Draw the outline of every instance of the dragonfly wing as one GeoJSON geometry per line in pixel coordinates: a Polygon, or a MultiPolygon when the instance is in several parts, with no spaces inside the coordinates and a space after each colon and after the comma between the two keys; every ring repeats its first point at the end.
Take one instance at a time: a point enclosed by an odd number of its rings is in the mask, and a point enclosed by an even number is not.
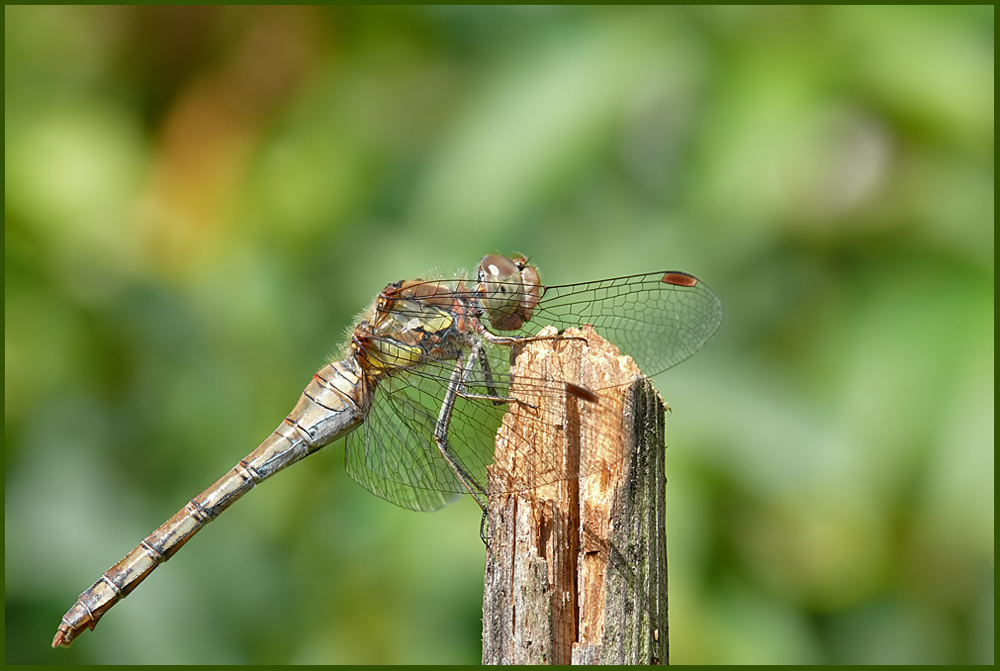
{"type": "Polygon", "coordinates": [[[392,376],[381,381],[372,392],[375,397],[366,415],[362,429],[348,435],[345,456],[346,470],[353,479],[374,494],[404,508],[428,512],[436,510],[456,500],[464,491],[456,476],[441,456],[434,440],[434,429],[440,407],[434,409],[434,400],[411,381],[412,376],[392,376]]]}
{"type": "MultiPolygon", "coordinates": [[[[467,491],[442,454],[435,441],[435,431],[455,368],[455,360],[426,359],[421,363],[384,377],[375,386],[373,402],[365,418],[363,429],[347,436],[346,468],[353,479],[370,491],[402,507],[422,511],[432,511],[450,503],[467,491]]],[[[507,407],[506,403],[495,403],[482,397],[504,397],[508,389],[509,350],[498,346],[488,357],[489,376],[480,362],[469,372],[455,399],[447,429],[447,449],[457,464],[481,486],[486,483],[486,467],[492,460],[494,439],[507,407]]]]}
{"type": "MultiPolygon", "coordinates": [[[[433,511],[453,501],[467,491],[440,451],[433,437],[455,367],[455,361],[427,360],[420,364],[381,379],[374,390],[375,396],[361,430],[348,435],[345,466],[352,478],[371,492],[399,506],[420,511],[433,511]]],[[[464,375],[464,382],[458,390],[447,426],[447,448],[453,460],[479,486],[485,488],[487,481],[487,467],[492,461],[496,433],[509,406],[506,400],[510,389],[509,348],[486,344],[483,354],[487,364],[477,363],[464,375]]],[[[565,397],[566,387],[562,381],[522,378],[516,384],[539,395],[565,397]]],[[[553,480],[558,476],[543,477],[540,472],[529,486],[536,486],[553,480]]],[[[517,450],[537,449],[525,444],[517,450]]]]}
{"type": "MultiPolygon", "coordinates": [[[[518,396],[536,399],[543,397],[556,400],[552,407],[563,407],[567,398],[567,384],[562,380],[519,375],[513,380],[510,371],[511,352],[509,347],[484,343],[480,360],[466,370],[460,392],[456,396],[447,431],[448,448],[455,461],[482,488],[488,485],[487,466],[493,463],[497,431],[510,407],[512,388],[518,396]]],[[[523,437],[541,435],[543,431],[528,426],[543,422],[551,426],[562,426],[566,420],[562,415],[543,415],[532,407],[523,407],[519,417],[523,431],[509,433],[507,451],[520,464],[531,464],[530,471],[523,468],[509,469],[510,463],[500,466],[510,475],[505,484],[513,492],[548,484],[567,477],[579,477],[582,473],[578,470],[567,474],[562,461],[562,443],[542,444],[523,437]]],[[[420,380],[414,384],[436,400],[438,408],[454,366],[453,362],[436,363],[418,368],[420,380]]],[[[605,405],[584,400],[591,413],[605,411],[605,405]]]]}
{"type": "Polygon", "coordinates": [[[718,330],[722,317],[721,301],[708,286],[693,276],[677,271],[667,271],[615,278],[585,283],[547,287],[531,321],[524,325],[523,330],[533,335],[546,325],[553,325],[560,330],[589,323],[600,334],[620,348],[621,353],[631,355],[646,375],[655,375],[683,361],[703,346],[718,330]]]}

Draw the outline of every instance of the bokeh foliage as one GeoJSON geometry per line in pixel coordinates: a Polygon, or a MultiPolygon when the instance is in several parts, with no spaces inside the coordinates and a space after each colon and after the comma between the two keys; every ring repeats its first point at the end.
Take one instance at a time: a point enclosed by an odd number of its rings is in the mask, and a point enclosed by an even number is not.
{"type": "Polygon", "coordinates": [[[390,280],[472,267],[485,252],[527,252],[551,282],[570,282],[670,267],[696,273],[720,294],[727,314],[720,334],[697,357],[656,380],[674,410],[668,419],[671,656],[674,662],[992,662],[994,606],[994,16],[992,7],[632,8],[6,7],[5,14],[5,642],[7,663],[120,662],[474,662],[479,659],[482,558],[477,509],[468,500],[429,516],[395,509],[348,480],[339,444],[271,480],[205,531],[67,652],[47,649],[61,615],[100,573],[256,445],[284,416],[311,375],[338,348],[350,320],[390,280]]]}

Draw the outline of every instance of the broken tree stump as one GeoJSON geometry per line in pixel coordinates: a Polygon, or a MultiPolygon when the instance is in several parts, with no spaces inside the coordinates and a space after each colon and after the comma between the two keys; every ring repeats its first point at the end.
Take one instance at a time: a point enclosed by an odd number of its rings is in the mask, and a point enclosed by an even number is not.
{"type": "Polygon", "coordinates": [[[664,403],[630,358],[625,357],[588,327],[567,330],[561,338],[532,341],[524,346],[513,367],[512,395],[525,403],[512,404],[498,433],[494,465],[490,467],[486,577],[483,629],[483,663],[586,663],[651,664],[668,662],[667,557],[666,552],[664,403]],[[517,383],[521,379],[564,380],[585,389],[557,397],[538,393],[539,385],[517,383]],[[525,489],[534,472],[545,473],[548,484],[525,489]],[[562,470],[562,476],[551,481],[553,459],[562,470]],[[529,452],[523,449],[526,440],[534,447],[529,452]],[[588,397],[586,390],[593,390],[598,398],[588,397]]]}

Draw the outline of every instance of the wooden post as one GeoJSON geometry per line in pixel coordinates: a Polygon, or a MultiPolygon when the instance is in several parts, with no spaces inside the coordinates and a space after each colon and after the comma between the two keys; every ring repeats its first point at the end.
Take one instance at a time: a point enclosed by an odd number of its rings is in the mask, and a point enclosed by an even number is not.
{"type": "Polygon", "coordinates": [[[487,554],[483,630],[483,663],[630,663],[668,663],[667,570],[665,515],[664,403],[632,361],[588,328],[567,330],[561,338],[527,343],[512,369],[516,379],[512,395],[526,403],[512,405],[498,434],[494,466],[490,466],[487,554]],[[530,380],[564,380],[588,390],[598,390],[596,400],[573,388],[559,399],[539,391],[546,387],[530,380]],[[552,463],[558,463],[563,475],[553,482],[552,463]],[[550,484],[526,488],[539,480],[550,484]]]}

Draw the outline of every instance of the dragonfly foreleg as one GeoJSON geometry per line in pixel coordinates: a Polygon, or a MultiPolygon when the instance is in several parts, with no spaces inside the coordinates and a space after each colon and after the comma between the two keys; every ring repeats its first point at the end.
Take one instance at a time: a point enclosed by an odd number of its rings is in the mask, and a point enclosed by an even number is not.
{"type": "Polygon", "coordinates": [[[536,410],[536,406],[517,399],[502,395],[495,381],[487,358],[484,354],[481,341],[477,339],[471,344],[469,359],[464,368],[463,383],[456,395],[466,399],[490,401],[497,406],[513,402],[536,410]],[[466,384],[470,382],[469,375],[474,367],[475,360],[479,362],[483,375],[482,386],[485,386],[489,393],[484,394],[466,393],[466,384]]]}
{"type": "Polygon", "coordinates": [[[468,375],[469,369],[476,364],[474,358],[471,354],[464,367],[461,356],[457,359],[455,368],[450,378],[446,393],[435,429],[435,442],[442,455],[466,489],[473,497],[484,512],[487,507],[481,497],[485,497],[486,491],[473,478],[457,460],[451,452],[447,439],[447,432],[454,406],[455,400],[460,394],[458,389],[463,386],[462,382],[468,375]]]}
{"type": "MultiPolygon", "coordinates": [[[[487,357],[484,355],[482,341],[477,338],[473,340],[470,355],[470,359],[478,361],[483,374],[483,382],[489,393],[488,395],[467,395],[466,398],[474,398],[492,401],[494,405],[501,405],[510,400],[500,394],[495,382],[493,376],[487,357]]],[[[466,368],[467,371],[471,371],[472,367],[471,362],[466,368]]]]}

